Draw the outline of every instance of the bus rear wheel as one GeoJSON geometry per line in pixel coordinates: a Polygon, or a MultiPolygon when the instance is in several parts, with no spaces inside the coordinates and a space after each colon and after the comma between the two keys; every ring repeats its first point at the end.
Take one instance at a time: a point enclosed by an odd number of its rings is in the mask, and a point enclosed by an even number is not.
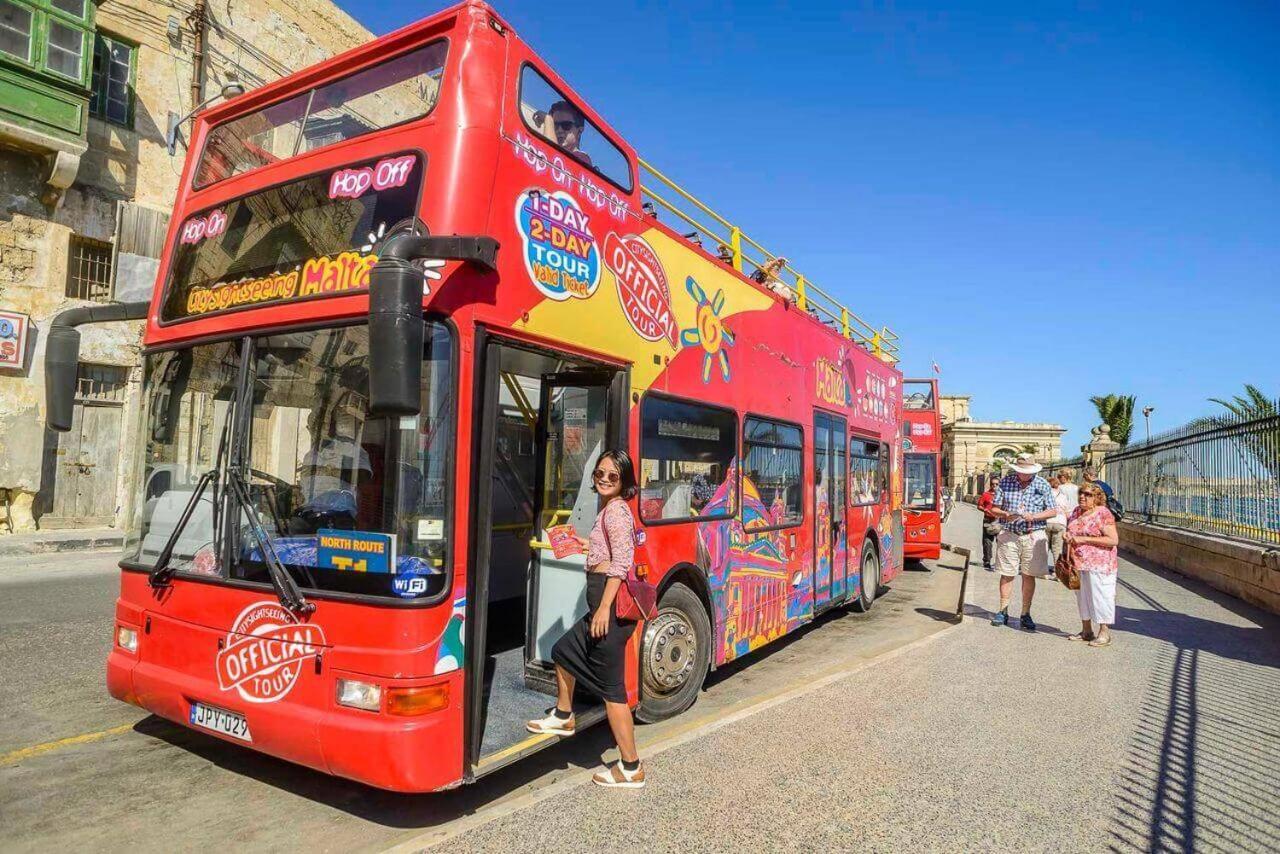
{"type": "Polygon", "coordinates": [[[640,702],[635,715],[641,722],[652,723],[669,718],[683,711],[693,704],[709,670],[711,647],[711,628],[709,619],[701,600],[688,586],[677,582],[663,592],[656,617],[645,624],[640,650],[640,702]]]}
{"type": "Polygon", "coordinates": [[[878,555],[870,540],[863,544],[860,573],[861,583],[859,596],[852,602],[856,611],[867,612],[872,608],[880,585],[880,563],[878,555]]]}

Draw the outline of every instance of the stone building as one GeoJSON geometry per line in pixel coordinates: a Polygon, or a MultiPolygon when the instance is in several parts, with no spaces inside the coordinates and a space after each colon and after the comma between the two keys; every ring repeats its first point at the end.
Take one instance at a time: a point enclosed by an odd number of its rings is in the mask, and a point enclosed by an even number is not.
{"type": "Polygon", "coordinates": [[[141,322],[84,327],[75,422],[71,433],[58,434],[44,428],[43,338],[51,319],[64,308],[101,302],[145,299],[150,296],[186,151],[181,142],[174,158],[167,153],[167,131],[200,104],[234,81],[249,89],[369,40],[371,34],[328,0],[178,0],[172,3],[147,0],[0,0],[0,494],[16,529],[116,524],[129,499],[123,487],[135,462],[141,322]]]}
{"type": "Polygon", "coordinates": [[[1061,455],[1061,437],[1065,430],[1064,426],[1048,423],[1028,423],[1008,421],[982,422],[972,420],[970,413],[970,395],[942,395],[939,402],[942,430],[944,470],[948,487],[961,486],[965,494],[973,494],[985,474],[991,473],[1023,451],[1033,449],[1038,460],[1042,462],[1059,459],[1061,455]]]}

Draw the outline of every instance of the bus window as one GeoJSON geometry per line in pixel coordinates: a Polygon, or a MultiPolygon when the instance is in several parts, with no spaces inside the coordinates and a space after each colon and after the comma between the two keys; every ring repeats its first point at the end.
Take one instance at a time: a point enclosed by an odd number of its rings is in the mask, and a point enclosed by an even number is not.
{"type": "Polygon", "coordinates": [[[758,494],[761,514],[766,521],[764,527],[781,527],[799,525],[803,518],[803,445],[801,428],[791,425],[748,416],[744,424],[744,460],[743,483],[744,505],[748,507],[754,496],[758,494]]]}
{"type": "Polygon", "coordinates": [[[448,45],[443,39],[271,105],[213,128],[209,133],[194,179],[197,189],[271,163],[427,115],[437,103],[448,45]]]}
{"type": "MultiPolygon", "coordinates": [[[[423,364],[421,414],[416,418],[373,417],[367,412],[368,332],[364,325],[279,333],[253,338],[246,388],[236,395],[241,359],[239,341],[201,345],[147,356],[144,393],[149,410],[143,501],[129,539],[127,559],[146,567],[152,565],[182,513],[200,475],[220,462],[235,443],[227,418],[232,398],[249,399],[253,407],[240,443],[247,448],[248,492],[282,562],[304,588],[410,599],[428,598],[443,591],[447,573],[448,469],[453,443],[452,345],[447,326],[429,323],[423,364]],[[325,531],[358,531],[395,534],[395,567],[353,572],[323,565],[319,553],[325,531]]],[[[261,549],[253,537],[243,536],[234,566],[222,566],[212,495],[208,492],[178,539],[172,562],[179,570],[208,576],[266,582],[269,578],[261,549]]]]}
{"type": "Polygon", "coordinates": [[[936,456],[932,454],[905,454],[906,482],[906,503],[909,508],[919,510],[936,510],[936,456]]]}
{"type": "Polygon", "coordinates": [[[735,511],[734,493],[729,475],[736,452],[737,418],[732,412],[646,394],[641,406],[641,482],[640,515],[645,522],[719,518],[731,517],[735,511]]]}
{"type": "Polygon", "coordinates": [[[851,506],[869,505],[878,503],[887,483],[887,455],[882,459],[880,443],[854,437],[850,444],[850,470],[851,480],[849,492],[849,498],[851,506]]]}
{"type": "Polygon", "coordinates": [[[573,102],[565,97],[531,65],[524,65],[520,81],[520,113],[526,125],[538,135],[630,194],[632,187],[631,169],[625,154],[586,117],[583,111],[573,102]]]}
{"type": "Polygon", "coordinates": [[[902,385],[904,396],[904,410],[930,410],[934,408],[933,389],[933,383],[905,380],[902,385]]]}

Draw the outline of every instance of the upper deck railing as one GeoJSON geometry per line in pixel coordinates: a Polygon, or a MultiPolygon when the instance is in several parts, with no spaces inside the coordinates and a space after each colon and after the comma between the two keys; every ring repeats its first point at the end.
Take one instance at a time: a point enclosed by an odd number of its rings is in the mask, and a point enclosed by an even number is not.
{"type": "MultiPolygon", "coordinates": [[[[656,214],[657,206],[671,212],[695,230],[683,235],[696,245],[702,246],[703,235],[714,241],[712,253],[747,275],[767,268],[780,257],[772,253],[645,161],[639,159],[642,172],[641,190],[648,206],[656,214]],[[646,177],[652,178],[663,188],[660,193],[646,177]],[[667,196],[668,191],[675,194],[676,202],[667,196]],[[714,225],[705,224],[708,216],[714,225]]],[[[849,309],[794,268],[789,261],[776,267],[771,275],[794,291],[796,306],[879,357],[894,364],[898,361],[898,336],[887,327],[875,327],[849,309]]]]}

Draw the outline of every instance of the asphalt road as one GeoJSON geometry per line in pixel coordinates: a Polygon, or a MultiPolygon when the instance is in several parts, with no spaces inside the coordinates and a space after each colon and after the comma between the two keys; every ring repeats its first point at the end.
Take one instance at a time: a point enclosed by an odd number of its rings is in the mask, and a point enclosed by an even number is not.
{"type": "MultiPolygon", "coordinates": [[[[118,585],[113,553],[0,560],[0,777],[0,851],[41,851],[74,847],[163,851],[215,846],[260,850],[377,851],[396,844],[421,845],[424,839],[467,838],[491,820],[518,814],[545,799],[576,791],[610,750],[607,729],[600,726],[458,791],[414,797],[386,793],[300,768],[177,726],[111,699],[104,689],[103,662],[111,640],[113,604],[118,585]]],[[[959,563],[904,572],[868,616],[840,611],[714,674],[694,707],[674,720],[638,729],[642,752],[659,757],[692,744],[786,702],[796,703],[835,680],[895,654],[913,655],[918,645],[955,625],[945,618],[955,610],[960,583],[959,563]]]]}

